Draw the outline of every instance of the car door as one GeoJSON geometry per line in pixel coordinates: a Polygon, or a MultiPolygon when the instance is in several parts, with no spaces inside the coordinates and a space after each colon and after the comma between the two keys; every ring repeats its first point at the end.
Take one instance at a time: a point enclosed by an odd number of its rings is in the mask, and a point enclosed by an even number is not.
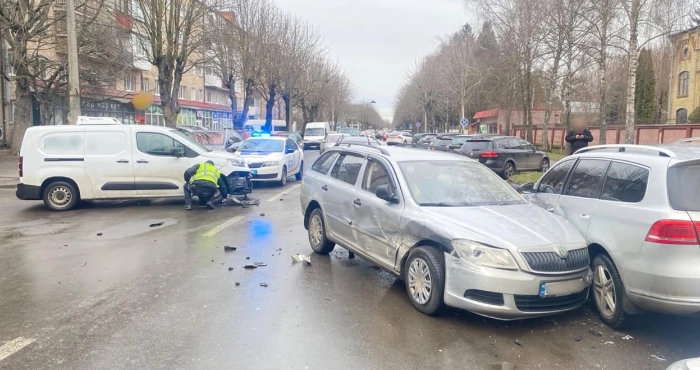
{"type": "Polygon", "coordinates": [[[577,227],[587,241],[591,241],[588,235],[588,229],[590,222],[594,217],[601,189],[602,183],[610,163],[610,160],[598,159],[580,159],[575,166],[568,179],[563,193],[554,212],[563,216],[577,227]]]}
{"type": "Polygon", "coordinates": [[[535,186],[532,194],[525,196],[529,201],[534,204],[553,213],[555,212],[560,197],[563,191],[566,180],[577,159],[575,158],[570,158],[557,163],[552,169],[543,176],[535,186]]]}
{"type": "Polygon", "coordinates": [[[288,174],[296,174],[300,168],[301,158],[300,151],[297,144],[291,139],[286,139],[285,148],[286,150],[285,159],[287,163],[288,170],[288,174]]]}
{"type": "Polygon", "coordinates": [[[133,151],[134,163],[135,186],[140,196],[175,196],[183,194],[182,186],[184,185],[184,171],[199,161],[195,159],[198,154],[172,137],[161,132],[138,131],[134,136],[137,148],[133,151]]]}
{"type": "Polygon", "coordinates": [[[520,144],[521,148],[525,154],[526,158],[526,167],[522,169],[532,170],[539,169],[542,155],[536,153],[536,149],[534,145],[527,141],[521,139],[520,144]]]}
{"type": "Polygon", "coordinates": [[[523,148],[520,139],[512,138],[507,139],[507,144],[508,152],[515,162],[517,170],[523,170],[527,169],[527,152],[523,148]]]}
{"type": "Polygon", "coordinates": [[[93,192],[96,198],[110,198],[131,197],[137,195],[134,177],[134,162],[132,156],[132,141],[128,128],[103,131],[85,131],[85,155],[84,160],[86,172],[91,184],[93,192]]]}
{"type": "Polygon", "coordinates": [[[353,205],[353,225],[354,237],[358,244],[362,246],[368,255],[387,268],[394,268],[396,255],[400,240],[400,224],[404,206],[403,201],[398,204],[388,202],[376,196],[376,189],[381,185],[389,185],[397,196],[402,199],[396,186],[397,182],[387,162],[379,158],[369,156],[361,184],[361,190],[357,192],[357,198],[353,205]]]}
{"type": "Polygon", "coordinates": [[[353,153],[342,153],[334,165],[329,176],[325,179],[327,183],[323,184],[322,188],[324,192],[323,198],[328,226],[333,238],[343,244],[354,248],[361,249],[353,239],[352,227],[354,202],[357,198],[357,189],[356,185],[357,181],[366,161],[364,157],[353,153]]]}

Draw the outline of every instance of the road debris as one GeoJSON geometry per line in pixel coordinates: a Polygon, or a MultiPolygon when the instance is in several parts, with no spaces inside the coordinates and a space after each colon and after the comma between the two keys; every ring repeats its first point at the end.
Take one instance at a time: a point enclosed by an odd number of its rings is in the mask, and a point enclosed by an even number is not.
{"type": "Polygon", "coordinates": [[[354,253],[349,251],[349,253],[348,251],[349,255],[348,259],[353,259],[355,258],[355,254],[354,253]]]}
{"type": "Polygon", "coordinates": [[[229,267],[228,269],[229,271],[233,271],[235,269],[233,267],[229,267]]]}
{"type": "Polygon", "coordinates": [[[254,262],[254,266],[255,265],[258,267],[264,267],[268,265],[262,262],[254,262]]]}
{"type": "Polygon", "coordinates": [[[523,347],[526,345],[518,339],[517,339],[513,342],[516,344],[521,347],[523,347]]]}
{"type": "Polygon", "coordinates": [[[240,282],[235,282],[235,284],[234,282],[235,286],[240,286],[240,282]]]}
{"type": "Polygon", "coordinates": [[[633,337],[629,335],[626,335],[624,336],[620,339],[627,340],[633,339],[633,337]]]}
{"type": "Polygon", "coordinates": [[[616,344],[612,341],[607,341],[603,343],[606,345],[612,345],[616,344]]]}
{"type": "Polygon", "coordinates": [[[265,213],[261,213],[260,216],[263,217],[265,216],[265,213]]]}
{"type": "Polygon", "coordinates": [[[227,252],[232,251],[236,251],[237,249],[237,247],[233,246],[224,246],[224,251],[227,252]]]}
{"type": "Polygon", "coordinates": [[[582,340],[582,336],[577,336],[573,339],[577,342],[578,342],[582,340]]]}
{"type": "Polygon", "coordinates": [[[102,234],[104,233],[98,233],[95,235],[100,236],[104,235],[102,234]]]}
{"type": "Polygon", "coordinates": [[[310,257],[309,255],[297,254],[291,256],[292,260],[294,263],[299,262],[306,262],[309,266],[311,263],[310,257]]]}
{"type": "Polygon", "coordinates": [[[250,259],[249,255],[247,258],[246,256],[246,260],[250,260],[250,259]]]}
{"type": "Polygon", "coordinates": [[[246,269],[255,269],[259,266],[252,264],[248,264],[243,267],[246,269]]]}
{"type": "Polygon", "coordinates": [[[503,362],[501,363],[494,363],[490,364],[490,369],[493,370],[513,370],[516,368],[514,364],[507,362],[503,362]]]}
{"type": "Polygon", "coordinates": [[[149,227],[153,228],[154,227],[158,227],[163,225],[164,223],[164,221],[161,221],[161,222],[150,224],[151,225],[149,227]]]}
{"type": "Polygon", "coordinates": [[[261,285],[259,286],[264,287],[268,287],[268,284],[263,282],[259,284],[261,285]]]}
{"type": "Polygon", "coordinates": [[[84,262],[81,266],[82,267],[84,267],[87,263],[88,262],[84,262]]]}
{"type": "Polygon", "coordinates": [[[659,361],[667,361],[664,357],[655,355],[651,355],[651,357],[659,361]]]}
{"type": "Polygon", "coordinates": [[[325,300],[331,302],[329,301],[333,301],[331,299],[327,298],[325,298],[325,300]]]}
{"type": "Polygon", "coordinates": [[[602,337],[603,335],[603,333],[599,331],[595,330],[591,328],[591,329],[588,330],[588,333],[597,337],[602,337]]]}

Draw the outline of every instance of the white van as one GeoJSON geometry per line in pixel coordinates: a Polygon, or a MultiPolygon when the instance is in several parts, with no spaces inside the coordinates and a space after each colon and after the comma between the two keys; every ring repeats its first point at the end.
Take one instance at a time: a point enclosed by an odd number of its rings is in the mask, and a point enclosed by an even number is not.
{"type": "Polygon", "coordinates": [[[331,132],[330,128],[330,124],[327,122],[310,122],[306,124],[303,138],[304,142],[304,149],[315,147],[320,149],[321,143],[331,132]]]}
{"type": "Polygon", "coordinates": [[[183,197],[184,171],[195,164],[211,160],[229,180],[229,193],[236,195],[251,193],[251,177],[249,168],[242,159],[230,153],[209,150],[175,129],[144,125],[125,125],[113,118],[80,117],[77,125],[38,126],[27,129],[20,152],[19,163],[20,177],[16,195],[20,200],[43,200],[47,207],[56,211],[64,211],[74,208],[80,200],[164,197],[183,197]]]}

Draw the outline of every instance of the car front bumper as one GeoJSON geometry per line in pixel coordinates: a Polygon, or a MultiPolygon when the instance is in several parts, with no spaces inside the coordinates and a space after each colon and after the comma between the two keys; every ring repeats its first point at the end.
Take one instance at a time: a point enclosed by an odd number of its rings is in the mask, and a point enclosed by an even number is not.
{"type": "Polygon", "coordinates": [[[499,320],[514,320],[544,316],[574,310],[583,305],[587,300],[592,277],[590,269],[563,275],[536,275],[529,272],[494,269],[470,264],[460,258],[445,253],[446,277],[444,300],[447,305],[499,320]],[[546,283],[552,290],[556,287],[558,295],[540,297],[541,283],[546,283]]]}
{"type": "Polygon", "coordinates": [[[17,186],[16,197],[21,200],[42,200],[41,190],[41,186],[36,186],[19,183],[17,186]]]}
{"type": "Polygon", "coordinates": [[[321,146],[321,142],[319,141],[304,141],[304,147],[307,148],[320,148],[321,146]]]}
{"type": "Polygon", "coordinates": [[[269,166],[252,169],[251,170],[252,177],[252,181],[260,182],[271,181],[281,181],[281,168],[278,164],[278,166],[269,166]]]}

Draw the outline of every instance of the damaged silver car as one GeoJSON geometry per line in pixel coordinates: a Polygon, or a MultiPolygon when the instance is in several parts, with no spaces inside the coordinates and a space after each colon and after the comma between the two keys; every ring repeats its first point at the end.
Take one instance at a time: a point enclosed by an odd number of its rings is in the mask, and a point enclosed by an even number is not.
{"type": "Polygon", "coordinates": [[[420,312],[436,316],[447,306],[461,308],[484,316],[506,320],[541,316],[577,309],[587,300],[591,278],[589,254],[585,241],[575,226],[564,219],[527,202],[510,186],[491,171],[479,163],[455,154],[404,148],[353,146],[332,148],[319,157],[303,180],[301,195],[302,213],[312,249],[318,254],[329,254],[337,244],[404,279],[410,301],[420,312]]]}

